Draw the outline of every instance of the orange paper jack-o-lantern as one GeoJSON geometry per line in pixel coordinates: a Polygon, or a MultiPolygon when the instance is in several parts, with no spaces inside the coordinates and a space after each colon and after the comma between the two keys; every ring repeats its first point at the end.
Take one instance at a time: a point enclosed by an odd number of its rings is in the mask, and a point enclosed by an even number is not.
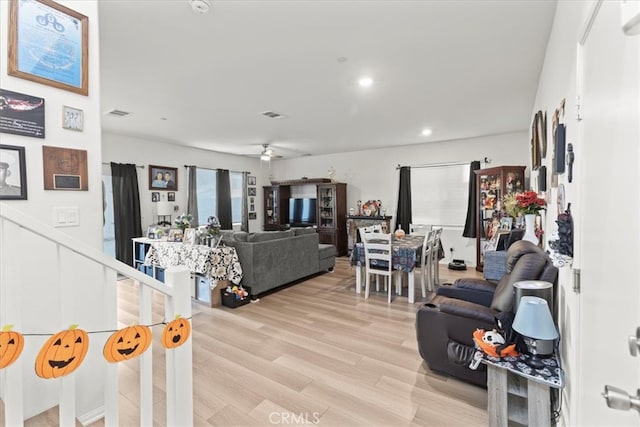
{"type": "Polygon", "coordinates": [[[135,325],[118,330],[113,333],[106,342],[103,349],[104,358],[109,362],[114,363],[134,358],[144,353],[149,347],[152,341],[152,333],[149,327],[142,325],[135,325]]]}
{"type": "Polygon", "coordinates": [[[15,361],[21,355],[24,345],[24,338],[22,334],[11,330],[14,325],[5,325],[0,333],[0,369],[7,367],[15,361]]]}
{"type": "Polygon", "coordinates": [[[185,343],[189,337],[191,332],[191,326],[188,320],[177,315],[175,319],[166,325],[163,331],[161,340],[163,347],[169,349],[177,347],[185,343]]]}
{"type": "Polygon", "coordinates": [[[76,370],[83,361],[88,350],[89,341],[87,332],[81,329],[77,329],[77,325],[71,325],[70,329],[61,331],[50,337],[41,348],[36,359],[35,366],[36,373],[39,377],[47,379],[61,377],[69,374],[76,370]]]}

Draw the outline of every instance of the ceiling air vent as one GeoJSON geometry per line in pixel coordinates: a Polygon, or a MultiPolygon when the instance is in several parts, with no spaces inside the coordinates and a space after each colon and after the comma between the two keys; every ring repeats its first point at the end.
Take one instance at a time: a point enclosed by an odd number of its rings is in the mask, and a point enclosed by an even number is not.
{"type": "Polygon", "coordinates": [[[116,117],[125,117],[131,114],[132,113],[116,109],[114,109],[107,111],[106,114],[109,115],[116,117]]]}
{"type": "Polygon", "coordinates": [[[260,114],[262,115],[269,118],[276,119],[281,119],[287,116],[284,115],[273,111],[265,111],[260,114]]]}

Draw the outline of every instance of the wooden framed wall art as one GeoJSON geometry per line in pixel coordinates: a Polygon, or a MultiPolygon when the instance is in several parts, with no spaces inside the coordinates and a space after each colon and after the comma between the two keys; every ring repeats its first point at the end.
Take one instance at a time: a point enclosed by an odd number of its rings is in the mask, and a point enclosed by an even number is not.
{"type": "Polygon", "coordinates": [[[10,0],[9,21],[8,74],[14,76],[88,96],[88,17],[51,0],[10,0]]]}
{"type": "Polygon", "coordinates": [[[44,190],[69,190],[88,191],[88,174],[87,151],[59,147],[43,146],[44,178],[44,190]]]}

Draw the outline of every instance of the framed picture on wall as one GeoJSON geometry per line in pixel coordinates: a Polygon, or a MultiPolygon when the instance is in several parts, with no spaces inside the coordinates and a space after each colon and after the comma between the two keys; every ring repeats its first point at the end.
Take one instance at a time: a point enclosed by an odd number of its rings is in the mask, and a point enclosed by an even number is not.
{"type": "Polygon", "coordinates": [[[256,177],[254,176],[248,176],[248,185],[251,186],[255,186],[256,184],[256,177]]]}
{"type": "Polygon", "coordinates": [[[87,151],[60,147],[47,146],[43,146],[44,190],[75,190],[88,191],[88,172],[87,151]]]}
{"type": "Polygon", "coordinates": [[[63,106],[62,118],[63,122],[62,127],[65,129],[77,131],[83,131],[83,112],[82,110],[66,106],[63,106]]]}
{"type": "Polygon", "coordinates": [[[175,200],[175,192],[168,192],[167,195],[167,200],[170,202],[174,202],[175,200]]]}
{"type": "Polygon", "coordinates": [[[20,146],[0,145],[0,200],[27,200],[26,164],[25,157],[25,148],[20,146]]]}
{"type": "Polygon", "coordinates": [[[158,192],[152,192],[152,202],[158,202],[160,199],[160,193],[158,192]]]}
{"type": "Polygon", "coordinates": [[[257,194],[257,191],[255,187],[249,187],[248,190],[248,196],[254,196],[254,198],[257,194]]]}
{"type": "Polygon", "coordinates": [[[149,165],[149,190],[171,190],[176,191],[178,188],[178,177],[177,168],[162,166],[149,165]]]}
{"type": "Polygon", "coordinates": [[[27,1],[11,0],[9,6],[8,57],[8,74],[17,77],[88,96],[88,17],[51,0],[27,1]]]}
{"type": "Polygon", "coordinates": [[[257,213],[255,212],[249,212],[248,217],[249,220],[256,220],[257,218],[257,213]]]}

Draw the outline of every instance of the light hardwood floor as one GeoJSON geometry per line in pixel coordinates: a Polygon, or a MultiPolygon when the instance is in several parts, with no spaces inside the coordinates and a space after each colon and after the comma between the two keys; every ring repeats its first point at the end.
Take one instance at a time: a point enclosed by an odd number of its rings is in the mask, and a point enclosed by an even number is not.
{"type": "MultiPolygon", "coordinates": [[[[236,309],[210,308],[193,303],[194,424],[201,426],[254,426],[315,424],[321,426],[480,426],[488,424],[486,390],[430,372],[419,355],[415,335],[415,311],[422,301],[418,288],[416,304],[408,305],[406,296],[396,296],[390,305],[386,303],[386,292],[373,293],[369,299],[355,293],[355,272],[349,266],[347,258],[339,258],[334,272],[320,275],[265,297],[259,301],[236,309]]],[[[120,364],[120,426],[138,426],[137,364],[135,360],[120,364]]],[[[164,378],[164,350],[154,343],[155,425],[165,425],[164,378]]],[[[126,326],[137,318],[137,293],[133,283],[121,283],[119,294],[120,304],[119,320],[126,326]]],[[[478,275],[475,271],[455,272],[441,267],[440,282],[451,281],[460,276],[478,275]]],[[[29,420],[28,426],[52,425],[49,413],[29,420]]],[[[158,295],[154,303],[154,322],[162,321],[163,299],[158,295]]],[[[153,327],[157,344],[161,327],[153,327]]]]}

